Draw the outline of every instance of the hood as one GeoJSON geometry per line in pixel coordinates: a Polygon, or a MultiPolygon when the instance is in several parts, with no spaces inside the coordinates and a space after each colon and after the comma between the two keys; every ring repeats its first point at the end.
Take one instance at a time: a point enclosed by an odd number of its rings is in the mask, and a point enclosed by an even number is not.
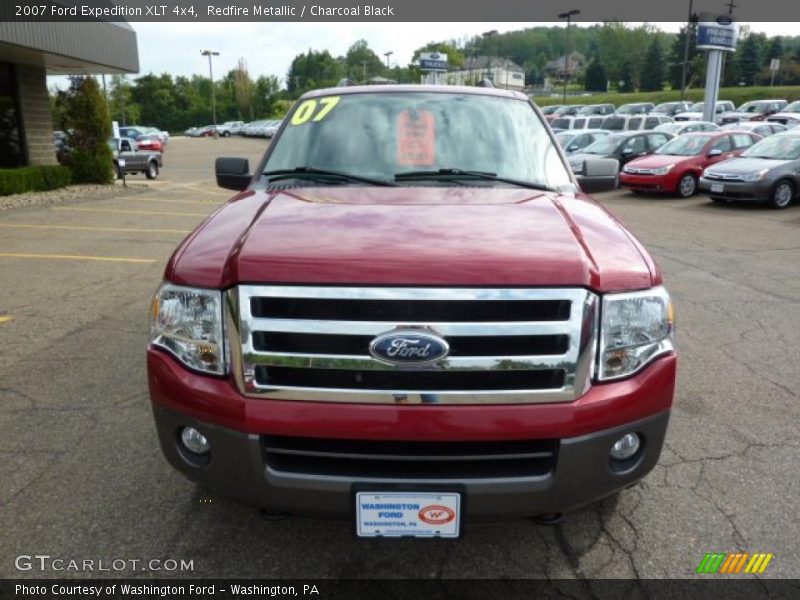
{"type": "Polygon", "coordinates": [[[718,163],[707,169],[716,173],[737,174],[743,174],[755,172],[767,169],[771,170],[782,166],[793,161],[785,160],[776,160],[742,157],[736,157],[718,163]]]}
{"type": "Polygon", "coordinates": [[[227,205],[211,217],[177,250],[167,269],[167,278],[175,283],[222,288],[238,283],[347,284],[380,285],[539,286],[581,286],[603,291],[648,288],[660,280],[656,267],[633,236],[599,205],[584,196],[561,195],[514,188],[463,187],[371,188],[362,187],[304,188],[275,192],[251,192],[227,205]]]}
{"type": "Polygon", "coordinates": [[[701,120],[704,114],[700,112],[680,112],[682,113],[677,113],[674,117],[675,120],[701,120]]]}
{"type": "Polygon", "coordinates": [[[767,117],[767,121],[773,121],[786,120],[800,122],[800,113],[796,112],[779,112],[771,115],[767,117]]]}
{"type": "Polygon", "coordinates": [[[667,155],[651,154],[649,155],[635,159],[626,165],[635,168],[640,168],[655,169],[674,164],[685,162],[699,157],[695,156],[681,156],[667,155]]]}

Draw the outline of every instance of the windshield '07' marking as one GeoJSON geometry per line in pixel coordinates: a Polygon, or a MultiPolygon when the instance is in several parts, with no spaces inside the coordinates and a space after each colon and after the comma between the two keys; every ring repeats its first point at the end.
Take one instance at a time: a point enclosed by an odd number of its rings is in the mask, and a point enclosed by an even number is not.
{"type": "Polygon", "coordinates": [[[291,125],[301,125],[311,120],[315,122],[321,121],[330,113],[340,100],[340,96],[332,96],[318,99],[309,99],[300,104],[293,115],[290,121],[291,125]],[[317,109],[320,104],[322,106],[317,113],[317,109]]]}

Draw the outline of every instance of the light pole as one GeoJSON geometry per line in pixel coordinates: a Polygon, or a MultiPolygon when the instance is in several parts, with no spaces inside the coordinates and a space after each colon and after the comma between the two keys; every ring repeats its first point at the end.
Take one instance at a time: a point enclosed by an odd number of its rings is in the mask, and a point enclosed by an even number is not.
{"type": "Polygon", "coordinates": [[[568,63],[569,59],[569,32],[572,16],[580,14],[580,10],[576,9],[571,10],[558,15],[558,19],[567,19],[565,39],[565,60],[563,92],[563,101],[566,105],[567,86],[569,67],[568,63]]]}
{"type": "MultiPolygon", "coordinates": [[[[494,85],[494,73],[491,66],[491,54],[487,52],[486,55],[487,62],[486,63],[487,77],[494,85]]],[[[483,33],[482,34],[483,39],[486,40],[494,36],[498,35],[498,30],[491,30],[483,33]]],[[[484,44],[484,51],[486,48],[486,44],[484,44]]]]}
{"type": "Polygon", "coordinates": [[[216,137],[217,126],[215,102],[215,94],[212,61],[212,56],[220,56],[219,52],[206,49],[207,50],[201,50],[201,55],[208,57],[211,86],[212,112],[214,131],[216,137]]]}
{"type": "Polygon", "coordinates": [[[388,71],[390,68],[390,56],[393,55],[393,51],[387,51],[389,52],[385,52],[384,55],[386,58],[386,67],[388,71]]]}
{"type": "Polygon", "coordinates": [[[693,0],[689,0],[689,14],[685,34],[684,50],[682,71],[680,100],[683,101],[685,94],[688,65],[688,58],[690,42],[691,24],[693,20],[692,12],[693,6],[693,0]]]}

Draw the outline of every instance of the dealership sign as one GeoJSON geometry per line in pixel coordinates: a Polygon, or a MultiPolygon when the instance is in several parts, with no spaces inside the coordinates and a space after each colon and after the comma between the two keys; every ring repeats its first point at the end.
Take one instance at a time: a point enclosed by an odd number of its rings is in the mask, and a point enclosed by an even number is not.
{"type": "Polygon", "coordinates": [[[697,34],[697,49],[704,50],[712,50],[735,51],[738,37],[738,26],[728,16],[721,16],[713,20],[702,20],[698,23],[697,34]]]}
{"type": "Polygon", "coordinates": [[[426,71],[437,71],[446,72],[448,69],[448,63],[447,54],[432,52],[426,52],[424,53],[420,53],[419,64],[421,70],[426,71]]]}

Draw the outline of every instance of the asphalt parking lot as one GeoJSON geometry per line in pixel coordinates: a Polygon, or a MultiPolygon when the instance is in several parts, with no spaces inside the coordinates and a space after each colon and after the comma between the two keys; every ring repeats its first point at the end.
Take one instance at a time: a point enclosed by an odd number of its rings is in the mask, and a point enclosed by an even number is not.
{"type": "Polygon", "coordinates": [[[800,578],[800,477],[800,205],[781,212],[759,207],[714,206],[705,196],[686,200],[638,197],[622,191],[597,196],[641,238],[660,264],[677,307],[680,360],[677,396],[662,462],[646,479],[618,498],[569,515],[559,527],[541,527],[527,521],[471,527],[460,541],[356,540],[348,523],[295,518],[267,523],[253,510],[204,493],[168,466],[159,448],[149,407],[144,360],[148,304],[170,252],[197,223],[232,195],[213,183],[213,158],[217,155],[260,157],[265,140],[237,139],[173,139],[159,180],[148,182],[140,175],[129,178],[132,193],[114,198],[0,212],[0,577],[109,576],[278,577],[407,577],[634,578],[691,577],[706,552],[768,552],[776,555],[761,578],[800,578]],[[195,570],[181,573],[145,572],[130,568],[106,573],[18,571],[14,557],[35,554],[72,559],[191,559],[195,570]]]}

